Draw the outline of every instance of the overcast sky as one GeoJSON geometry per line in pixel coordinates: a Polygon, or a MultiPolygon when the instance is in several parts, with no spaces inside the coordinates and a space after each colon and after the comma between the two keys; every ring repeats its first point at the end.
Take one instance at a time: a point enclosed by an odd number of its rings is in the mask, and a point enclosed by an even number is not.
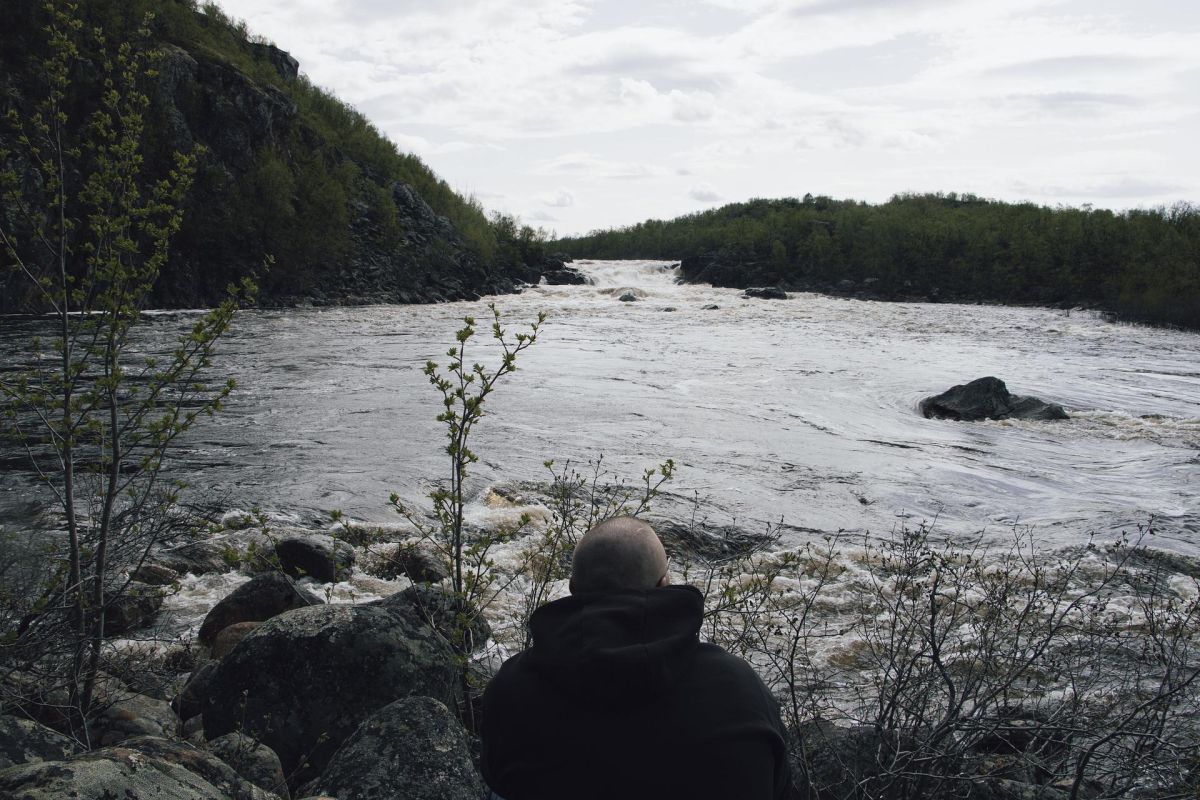
{"type": "Polygon", "coordinates": [[[1122,209],[1200,200],[1200,0],[420,0],[219,0],[222,7],[295,56],[309,78],[358,108],[403,149],[417,154],[458,191],[475,194],[485,205],[563,234],[675,216],[737,200],[815,194],[878,201],[903,191],[960,191],[1001,199],[1122,209]]]}

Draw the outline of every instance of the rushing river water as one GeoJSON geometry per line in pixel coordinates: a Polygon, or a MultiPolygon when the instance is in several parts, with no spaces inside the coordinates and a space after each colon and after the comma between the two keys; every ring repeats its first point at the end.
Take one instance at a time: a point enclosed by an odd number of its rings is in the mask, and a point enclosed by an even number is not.
{"type": "MultiPolygon", "coordinates": [[[[1200,555],[1200,338],[1196,334],[1111,323],[1090,312],[982,306],[863,302],[798,293],[785,301],[746,300],[735,290],[675,284],[675,271],[661,262],[596,262],[575,264],[595,281],[591,286],[541,286],[496,299],[514,333],[541,310],[549,315],[540,337],[490,399],[472,447],[480,455],[471,490],[502,481],[546,479],[545,459],[580,463],[601,455],[610,472],[636,480],[644,468],[673,457],[679,468],[661,512],[681,515],[697,493],[708,515],[751,528],[782,519],[793,539],[836,530],[886,532],[901,523],[934,520],[945,533],[1005,532],[1014,524],[1034,526],[1042,543],[1068,547],[1093,532],[1106,538],[1154,520],[1154,546],[1200,555]],[[1014,391],[1064,404],[1071,421],[958,423],[923,419],[915,409],[920,398],[983,375],[997,375],[1014,391]],[[616,299],[627,288],[643,295],[636,303],[616,299]]],[[[439,397],[422,372],[427,359],[442,361],[464,314],[488,321],[484,302],[439,305],[263,311],[242,313],[220,352],[219,367],[239,381],[227,411],[193,431],[173,469],[209,507],[264,510],[300,525],[315,525],[335,507],[362,521],[395,521],[386,501],[392,490],[416,503],[446,469],[439,397]]],[[[2,501],[10,517],[28,496],[27,485],[12,472],[2,501]]],[[[496,362],[484,325],[468,351],[468,361],[496,362]]],[[[0,344],[7,352],[26,331],[0,322],[0,344]]],[[[188,314],[152,315],[155,331],[187,322],[188,314]]]]}

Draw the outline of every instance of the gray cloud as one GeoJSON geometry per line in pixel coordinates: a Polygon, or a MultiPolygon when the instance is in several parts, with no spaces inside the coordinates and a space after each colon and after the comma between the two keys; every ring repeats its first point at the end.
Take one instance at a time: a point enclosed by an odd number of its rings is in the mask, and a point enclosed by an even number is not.
{"type": "Polygon", "coordinates": [[[689,192],[688,196],[694,200],[702,202],[718,202],[723,199],[723,195],[716,190],[711,184],[706,183],[696,184],[689,192]]]}
{"type": "Polygon", "coordinates": [[[1014,183],[1014,187],[1020,191],[1048,197],[1075,198],[1135,199],[1175,194],[1186,191],[1188,187],[1175,183],[1147,179],[1129,176],[1120,176],[1097,182],[1072,185],[1051,184],[1047,185],[1037,185],[1021,182],[1014,183]]]}

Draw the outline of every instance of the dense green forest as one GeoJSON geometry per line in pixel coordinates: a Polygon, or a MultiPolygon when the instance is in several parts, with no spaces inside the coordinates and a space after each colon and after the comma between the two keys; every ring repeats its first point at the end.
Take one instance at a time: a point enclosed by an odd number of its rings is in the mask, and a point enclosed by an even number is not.
{"type": "MultiPolygon", "coordinates": [[[[157,73],[144,89],[153,102],[144,149],[149,175],[166,174],[175,153],[203,148],[192,192],[186,202],[184,223],[155,291],[160,305],[207,304],[219,298],[226,283],[256,269],[270,253],[276,266],[259,277],[265,299],[285,302],[317,298],[329,302],[422,301],[457,298],[510,289],[516,281],[539,278],[529,267],[544,256],[537,235],[511,218],[485,214],[479,203],[456,193],[415,155],[401,152],[359,112],[305,77],[292,57],[230,18],[216,4],[182,0],[81,0],[77,11],[85,26],[67,108],[70,114],[68,135],[83,140],[87,116],[95,111],[101,91],[91,65],[105,56],[92,31],[101,31],[110,48],[126,40],[159,53],[157,73]],[[150,37],[145,42],[136,33],[149,16],[150,37]]],[[[44,90],[45,12],[43,0],[5,0],[5,25],[0,28],[0,112],[26,116],[44,90]]],[[[0,300],[0,311],[21,309],[18,285],[10,283],[0,300]]],[[[0,150],[17,135],[0,125],[0,150]]],[[[21,169],[11,161],[1,167],[21,169]]]]}
{"type": "Polygon", "coordinates": [[[1182,203],[1170,208],[1118,212],[1087,208],[1052,208],[1026,203],[1009,203],[956,194],[908,194],[877,204],[806,195],[803,199],[753,200],[667,221],[651,220],[631,226],[562,240],[553,244],[577,257],[683,259],[686,278],[737,287],[776,284],[795,289],[825,291],[887,299],[929,299],[1034,304],[1093,305],[1127,318],[1190,327],[1200,326],[1200,208],[1182,203]]]}

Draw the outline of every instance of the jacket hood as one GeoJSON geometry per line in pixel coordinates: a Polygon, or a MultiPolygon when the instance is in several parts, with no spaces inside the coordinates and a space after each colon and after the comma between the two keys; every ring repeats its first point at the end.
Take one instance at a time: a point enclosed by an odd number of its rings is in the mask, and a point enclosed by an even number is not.
{"type": "Polygon", "coordinates": [[[698,635],[703,619],[703,595],[692,586],[667,586],[648,590],[571,596],[549,603],[536,611],[530,621],[534,645],[523,655],[528,666],[582,704],[617,706],[640,705],[668,691],[691,666],[699,643],[698,635]]]}

